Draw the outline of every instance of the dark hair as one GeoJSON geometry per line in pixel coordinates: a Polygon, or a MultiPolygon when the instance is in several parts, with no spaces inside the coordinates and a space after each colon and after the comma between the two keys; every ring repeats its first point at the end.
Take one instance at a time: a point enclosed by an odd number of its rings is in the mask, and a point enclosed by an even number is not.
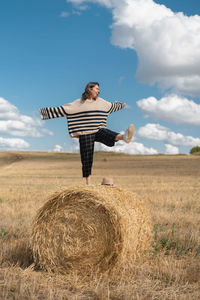
{"type": "Polygon", "coordinates": [[[84,101],[89,98],[91,93],[90,94],[90,89],[97,85],[99,86],[99,83],[97,82],[90,82],[86,85],[85,89],[84,93],[83,93],[81,98],[82,100],[83,101],[84,101]]]}

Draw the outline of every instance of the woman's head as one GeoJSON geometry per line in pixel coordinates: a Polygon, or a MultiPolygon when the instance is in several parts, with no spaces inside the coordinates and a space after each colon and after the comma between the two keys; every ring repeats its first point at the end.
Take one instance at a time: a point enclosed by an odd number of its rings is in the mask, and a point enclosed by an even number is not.
{"type": "Polygon", "coordinates": [[[100,92],[99,89],[99,83],[97,82],[90,82],[86,85],[84,93],[82,94],[82,98],[83,102],[84,100],[92,98],[92,99],[96,99],[98,96],[100,92]]]}

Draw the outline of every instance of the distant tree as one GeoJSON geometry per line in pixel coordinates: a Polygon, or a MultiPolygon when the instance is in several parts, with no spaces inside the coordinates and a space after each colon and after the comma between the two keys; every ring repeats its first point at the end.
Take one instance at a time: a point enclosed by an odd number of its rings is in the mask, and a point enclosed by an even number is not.
{"type": "Polygon", "coordinates": [[[196,146],[192,148],[191,147],[190,154],[199,153],[200,153],[200,146],[196,146]]]}

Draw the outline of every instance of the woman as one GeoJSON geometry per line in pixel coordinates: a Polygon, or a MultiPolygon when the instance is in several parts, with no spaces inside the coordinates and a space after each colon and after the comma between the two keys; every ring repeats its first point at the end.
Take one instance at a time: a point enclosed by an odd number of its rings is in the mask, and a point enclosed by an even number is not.
{"type": "Polygon", "coordinates": [[[40,109],[41,119],[43,120],[66,116],[67,120],[69,133],[72,138],[79,138],[81,160],[82,164],[82,173],[86,180],[87,185],[91,185],[91,173],[93,160],[94,146],[95,141],[102,143],[110,147],[114,146],[115,142],[122,140],[129,144],[134,132],[134,128],[133,123],[129,126],[124,135],[112,131],[106,128],[106,122],[108,115],[125,107],[127,105],[122,102],[109,102],[99,97],[98,96],[100,92],[98,82],[89,82],[86,86],[81,98],[76,100],[73,102],[58,107],[50,108],[44,108],[40,109]]]}

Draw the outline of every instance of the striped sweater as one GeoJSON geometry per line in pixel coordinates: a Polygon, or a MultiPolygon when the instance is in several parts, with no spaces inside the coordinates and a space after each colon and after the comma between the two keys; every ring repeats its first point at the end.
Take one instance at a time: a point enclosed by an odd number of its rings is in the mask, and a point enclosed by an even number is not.
{"type": "Polygon", "coordinates": [[[97,132],[101,128],[105,128],[108,115],[125,107],[126,104],[122,102],[115,102],[111,103],[99,97],[95,100],[88,99],[84,101],[80,99],[75,100],[74,102],[63,105],[58,107],[54,107],[50,108],[50,107],[40,109],[41,119],[44,120],[61,117],[65,117],[67,118],[69,134],[72,137],[77,137],[80,135],[89,134],[97,132]]]}

